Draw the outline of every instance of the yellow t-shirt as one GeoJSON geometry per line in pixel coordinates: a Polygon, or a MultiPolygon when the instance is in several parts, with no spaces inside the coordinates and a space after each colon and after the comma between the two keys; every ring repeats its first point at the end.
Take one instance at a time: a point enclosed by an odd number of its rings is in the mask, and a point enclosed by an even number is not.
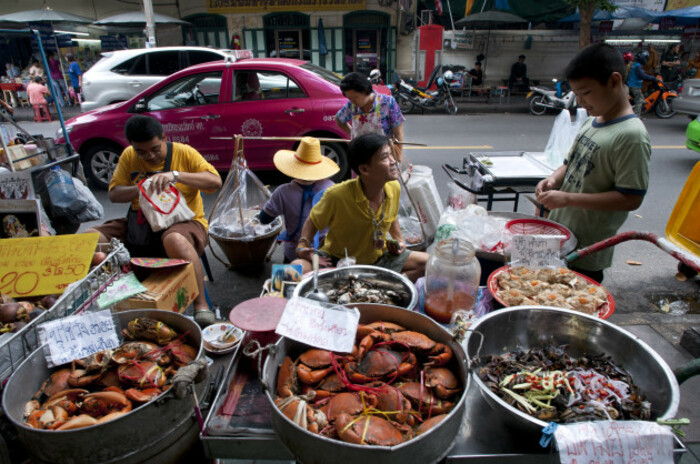
{"type": "MultiPolygon", "coordinates": [[[[164,161],[156,165],[148,163],[140,158],[135,152],[130,145],[123,151],[109,184],[110,191],[114,186],[135,186],[139,181],[164,169],[164,161]]],[[[170,169],[182,172],[194,173],[207,171],[219,175],[215,168],[203,158],[197,150],[185,144],[173,143],[173,151],[170,169]]],[[[177,182],[175,185],[182,195],[190,209],[195,213],[194,220],[201,223],[207,231],[208,223],[204,216],[203,204],[200,190],[177,182]]],[[[138,198],[131,202],[131,207],[135,210],[139,208],[139,202],[138,198]]]]}
{"type": "MultiPolygon", "coordinates": [[[[374,248],[374,228],[370,214],[369,202],[362,191],[358,177],[330,187],[325,192],[322,198],[311,210],[309,217],[314,225],[319,230],[329,228],[324,245],[321,250],[335,257],[344,257],[346,247],[348,254],[356,258],[358,264],[374,264],[387,248],[379,250],[374,248]]],[[[397,181],[391,181],[384,185],[385,198],[382,208],[374,214],[374,218],[379,222],[383,210],[384,217],[380,224],[383,238],[386,235],[391,225],[398,217],[400,186],[397,181]]]]}

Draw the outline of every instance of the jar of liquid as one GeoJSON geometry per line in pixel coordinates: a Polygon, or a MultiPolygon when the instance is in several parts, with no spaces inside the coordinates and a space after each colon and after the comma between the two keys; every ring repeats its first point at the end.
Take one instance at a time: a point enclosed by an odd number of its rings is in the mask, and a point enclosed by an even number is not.
{"type": "Polygon", "coordinates": [[[425,298],[424,306],[426,314],[438,322],[448,324],[452,316],[458,310],[469,311],[473,309],[475,304],[481,275],[481,269],[478,261],[475,257],[475,250],[472,244],[465,240],[455,239],[449,239],[438,243],[427,263],[425,281],[425,298]]]}

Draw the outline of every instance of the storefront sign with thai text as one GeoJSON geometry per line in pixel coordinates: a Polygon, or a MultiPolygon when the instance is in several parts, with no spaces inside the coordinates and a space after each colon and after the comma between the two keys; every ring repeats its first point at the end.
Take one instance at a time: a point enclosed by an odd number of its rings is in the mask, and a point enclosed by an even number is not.
{"type": "Polygon", "coordinates": [[[366,0],[207,0],[207,11],[210,13],[244,13],[267,12],[300,11],[355,10],[366,10],[366,0]]]}

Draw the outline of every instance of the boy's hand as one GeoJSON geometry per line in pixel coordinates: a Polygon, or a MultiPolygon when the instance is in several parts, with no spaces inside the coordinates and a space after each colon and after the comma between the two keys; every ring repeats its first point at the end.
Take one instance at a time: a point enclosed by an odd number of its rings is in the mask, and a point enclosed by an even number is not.
{"type": "Polygon", "coordinates": [[[554,182],[548,177],[538,183],[535,190],[535,194],[539,202],[539,196],[544,192],[546,192],[554,189],[554,182]]]}
{"type": "Polygon", "coordinates": [[[567,206],[568,206],[569,202],[569,197],[567,192],[562,192],[558,190],[549,190],[540,193],[536,195],[537,201],[549,210],[553,210],[567,206]]]}

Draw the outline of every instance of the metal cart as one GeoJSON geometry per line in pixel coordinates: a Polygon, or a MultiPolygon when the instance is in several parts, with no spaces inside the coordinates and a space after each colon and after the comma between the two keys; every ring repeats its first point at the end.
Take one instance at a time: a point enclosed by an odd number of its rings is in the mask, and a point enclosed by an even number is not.
{"type": "Polygon", "coordinates": [[[479,201],[487,201],[487,211],[492,210],[493,202],[508,201],[514,201],[513,211],[517,212],[520,194],[533,193],[537,184],[552,173],[553,169],[545,164],[542,154],[522,151],[507,151],[503,152],[471,152],[464,158],[461,169],[445,163],[442,167],[452,181],[462,188],[476,195],[479,201]]]}

